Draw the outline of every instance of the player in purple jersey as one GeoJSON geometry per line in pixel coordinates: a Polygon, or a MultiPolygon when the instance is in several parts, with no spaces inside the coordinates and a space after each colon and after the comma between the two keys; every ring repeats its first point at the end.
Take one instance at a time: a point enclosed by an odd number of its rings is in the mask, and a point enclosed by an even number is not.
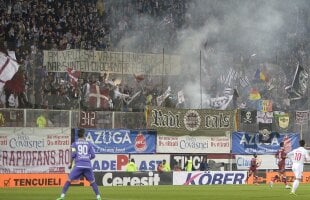
{"type": "Polygon", "coordinates": [[[71,162],[69,168],[70,169],[72,168],[73,162],[75,163],[73,168],[69,175],[68,179],[63,187],[62,192],[60,197],[55,200],[63,200],[67,191],[68,190],[72,180],[76,180],[80,179],[81,176],[84,176],[90,183],[96,195],[96,200],[101,200],[101,198],[98,187],[95,181],[94,175],[91,164],[91,159],[95,159],[95,154],[93,149],[92,144],[84,139],[84,134],[85,130],[83,129],[79,129],[78,132],[78,140],[71,145],[71,162]]]}

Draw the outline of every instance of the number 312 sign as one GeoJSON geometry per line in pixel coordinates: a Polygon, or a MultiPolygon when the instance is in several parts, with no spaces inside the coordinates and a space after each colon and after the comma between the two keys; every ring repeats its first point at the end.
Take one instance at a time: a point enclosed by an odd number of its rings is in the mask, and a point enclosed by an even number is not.
{"type": "Polygon", "coordinates": [[[85,128],[92,128],[96,126],[96,112],[92,111],[81,111],[80,114],[80,127],[85,128]]]}

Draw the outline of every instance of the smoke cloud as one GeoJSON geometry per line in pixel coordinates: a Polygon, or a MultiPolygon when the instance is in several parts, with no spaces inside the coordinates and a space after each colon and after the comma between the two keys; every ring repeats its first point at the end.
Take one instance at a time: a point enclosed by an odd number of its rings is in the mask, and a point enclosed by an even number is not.
{"type": "MultiPolygon", "coordinates": [[[[167,79],[166,83],[174,82],[174,86],[178,89],[183,89],[188,101],[186,108],[209,108],[207,99],[211,97],[216,97],[221,95],[223,88],[218,86],[218,78],[230,68],[234,68],[245,73],[242,75],[251,74],[256,70],[257,65],[249,64],[242,68],[234,66],[233,62],[237,59],[254,60],[258,62],[267,62],[281,58],[283,51],[289,52],[294,46],[288,44],[291,39],[308,31],[303,29],[307,20],[302,13],[303,9],[307,10],[309,7],[307,0],[215,0],[195,0],[186,2],[179,24],[176,21],[175,10],[179,10],[177,3],[170,8],[156,16],[147,14],[142,14],[137,11],[126,20],[131,22],[132,24],[120,38],[117,46],[129,51],[142,52],[162,53],[163,47],[167,53],[175,53],[182,56],[182,74],[178,77],[174,77],[172,81],[167,79]],[[205,103],[201,103],[202,98],[205,103]],[[202,94],[200,89],[202,86],[202,94]]],[[[121,13],[114,12],[116,19],[121,19],[121,13]]],[[[285,66],[281,66],[281,71],[285,70],[285,66]]],[[[118,23],[113,25],[118,28],[118,23]]],[[[110,1],[110,5],[113,5],[113,1],[110,1]]],[[[164,2],[158,0],[159,4],[164,2]]]]}

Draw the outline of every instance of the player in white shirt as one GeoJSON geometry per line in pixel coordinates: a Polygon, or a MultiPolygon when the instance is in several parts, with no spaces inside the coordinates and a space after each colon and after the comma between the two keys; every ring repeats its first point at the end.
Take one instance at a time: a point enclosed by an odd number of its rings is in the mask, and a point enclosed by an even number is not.
{"type": "Polygon", "coordinates": [[[304,162],[307,160],[309,160],[309,156],[308,151],[304,148],[305,144],[305,142],[304,140],[300,140],[299,143],[300,147],[297,148],[287,154],[288,158],[289,158],[293,161],[292,170],[294,172],[295,178],[292,189],[290,194],[296,195],[295,192],[299,185],[299,183],[301,180],[304,166],[304,162]]]}

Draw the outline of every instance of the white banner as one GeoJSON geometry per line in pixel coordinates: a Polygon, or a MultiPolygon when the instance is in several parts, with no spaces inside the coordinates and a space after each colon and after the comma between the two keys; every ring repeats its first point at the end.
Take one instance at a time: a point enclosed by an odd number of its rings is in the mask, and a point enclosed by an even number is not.
{"type": "Polygon", "coordinates": [[[245,171],[212,171],[208,172],[200,171],[189,172],[185,172],[181,171],[183,172],[173,172],[173,185],[203,185],[224,184],[244,184],[247,176],[247,172],[245,171]]]}
{"type": "Polygon", "coordinates": [[[175,136],[157,135],[157,146],[156,144],[157,153],[229,153],[230,151],[230,138],[225,136],[223,137],[217,137],[195,136],[175,136]]]}
{"type": "Polygon", "coordinates": [[[180,55],[156,54],[148,54],[125,52],[97,51],[91,50],[69,49],[71,50],[55,51],[43,51],[44,54],[43,59],[43,64],[49,72],[65,72],[67,68],[71,68],[78,71],[87,72],[106,72],[118,74],[127,74],[131,75],[136,74],[159,75],[177,75],[181,72],[180,69],[180,55]],[[163,58],[164,60],[164,66],[163,68],[163,58]]]}
{"type": "MultiPolygon", "coordinates": [[[[276,159],[274,155],[258,155],[258,157],[256,157],[262,161],[260,167],[257,169],[278,169],[278,164],[277,166],[278,159],[276,159]]],[[[238,170],[247,170],[249,169],[251,160],[254,157],[251,155],[235,155],[235,160],[237,167],[238,170]]],[[[291,168],[292,164],[291,160],[290,159],[286,159],[286,168],[289,169],[291,168]]]]}
{"type": "Polygon", "coordinates": [[[50,128],[0,128],[0,173],[65,173],[69,172],[68,166],[70,162],[70,150],[71,140],[70,129],[50,128]]]}
{"type": "Polygon", "coordinates": [[[121,154],[96,154],[96,158],[92,160],[92,164],[94,171],[124,171],[126,170],[126,166],[130,159],[133,158],[138,167],[138,171],[155,171],[157,170],[157,166],[164,158],[168,164],[169,162],[170,164],[170,155],[168,154],[164,155],[156,154],[148,155],[150,154],[143,154],[145,155],[139,154],[135,155],[121,154]]]}

